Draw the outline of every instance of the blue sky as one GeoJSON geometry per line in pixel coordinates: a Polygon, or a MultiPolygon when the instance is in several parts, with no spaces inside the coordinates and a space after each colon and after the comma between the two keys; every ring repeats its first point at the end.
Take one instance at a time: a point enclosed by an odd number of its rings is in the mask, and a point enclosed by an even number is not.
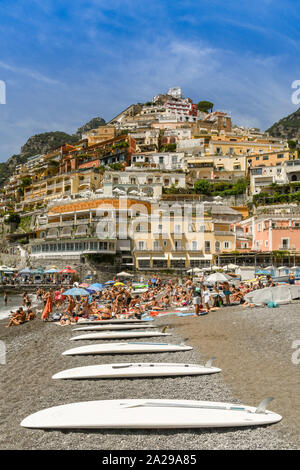
{"type": "Polygon", "coordinates": [[[6,105],[0,104],[0,161],[4,161],[14,153],[18,153],[28,137],[36,133],[57,130],[73,133],[80,126],[95,116],[101,116],[107,120],[132,103],[147,101],[160,92],[166,92],[170,86],[180,86],[184,94],[196,101],[206,99],[214,102],[215,108],[231,112],[234,123],[265,128],[298,108],[291,100],[291,83],[300,78],[299,54],[300,50],[300,11],[295,0],[254,0],[250,1],[222,0],[109,0],[0,0],[0,79],[6,83],[6,105]]]}

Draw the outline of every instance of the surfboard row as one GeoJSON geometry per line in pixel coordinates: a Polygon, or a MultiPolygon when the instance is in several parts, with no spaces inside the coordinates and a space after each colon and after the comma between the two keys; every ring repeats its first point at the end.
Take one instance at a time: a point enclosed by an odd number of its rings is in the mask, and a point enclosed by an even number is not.
{"type": "MultiPolygon", "coordinates": [[[[105,400],[74,403],[49,408],[30,415],[21,422],[21,427],[47,429],[86,429],[127,428],[131,429],[168,428],[198,428],[256,426],[275,423],[281,420],[281,416],[265,409],[271,398],[267,398],[257,408],[229,403],[183,400],[105,400]]],[[[173,363],[123,363],[103,364],[73,368],[59,372],[53,375],[53,380],[88,379],[111,379],[180,376],[188,375],[192,376],[217,373],[222,370],[212,366],[212,358],[205,365],[197,364],[173,363]]],[[[186,351],[194,349],[184,344],[123,342],[121,343],[101,343],[78,347],[62,352],[63,356],[76,355],[129,354],[186,351]]],[[[97,332],[72,337],[71,341],[86,340],[100,340],[123,339],[162,336],[171,336],[164,330],[160,332],[151,331],[153,325],[140,324],[128,325],[134,321],[124,319],[120,325],[112,324],[107,321],[105,325],[89,325],[77,329],[73,331],[95,331],[97,332]],[[134,331],[140,328],[149,328],[148,332],[134,331]],[[102,333],[103,329],[112,331],[102,333]]]]}

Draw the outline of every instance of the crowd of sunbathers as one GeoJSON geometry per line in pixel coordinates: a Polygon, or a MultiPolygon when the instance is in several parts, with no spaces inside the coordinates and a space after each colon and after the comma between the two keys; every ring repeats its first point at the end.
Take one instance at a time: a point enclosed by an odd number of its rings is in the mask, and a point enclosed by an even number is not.
{"type": "MultiPolygon", "coordinates": [[[[246,306],[252,306],[244,298],[245,294],[253,290],[276,285],[269,275],[264,282],[259,277],[255,282],[241,283],[236,287],[228,282],[220,282],[209,288],[202,277],[196,281],[186,277],[182,282],[177,279],[162,280],[159,276],[154,276],[145,283],[146,287],[140,293],[136,293],[132,282],[128,280],[127,284],[109,286],[100,291],[82,297],[64,296],[65,288],[61,287],[55,291],[51,288],[47,291],[40,288],[36,291],[36,297],[38,301],[43,302],[44,306],[41,317],[42,321],[58,321],[62,325],[67,325],[78,322],[82,319],[96,320],[107,320],[117,318],[141,318],[143,314],[153,315],[160,311],[188,307],[197,315],[204,314],[221,307],[239,304],[246,306]]],[[[31,307],[32,303],[28,293],[23,292],[23,306],[11,314],[8,326],[22,324],[37,317],[31,307]]]]}

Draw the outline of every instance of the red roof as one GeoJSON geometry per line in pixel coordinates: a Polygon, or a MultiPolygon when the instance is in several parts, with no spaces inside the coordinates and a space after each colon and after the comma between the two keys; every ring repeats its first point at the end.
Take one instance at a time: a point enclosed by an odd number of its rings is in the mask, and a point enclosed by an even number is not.
{"type": "Polygon", "coordinates": [[[100,164],[100,160],[98,159],[96,160],[90,161],[82,164],[78,166],[79,170],[81,168],[87,168],[98,167],[100,164]]]}

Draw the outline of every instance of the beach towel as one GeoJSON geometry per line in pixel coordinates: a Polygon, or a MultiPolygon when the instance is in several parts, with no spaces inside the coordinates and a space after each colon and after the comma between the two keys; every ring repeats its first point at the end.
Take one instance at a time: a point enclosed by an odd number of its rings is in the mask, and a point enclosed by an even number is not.
{"type": "Polygon", "coordinates": [[[42,320],[47,320],[49,316],[49,315],[52,311],[53,302],[51,296],[49,296],[47,300],[46,304],[44,308],[43,313],[41,317],[42,320]]]}

